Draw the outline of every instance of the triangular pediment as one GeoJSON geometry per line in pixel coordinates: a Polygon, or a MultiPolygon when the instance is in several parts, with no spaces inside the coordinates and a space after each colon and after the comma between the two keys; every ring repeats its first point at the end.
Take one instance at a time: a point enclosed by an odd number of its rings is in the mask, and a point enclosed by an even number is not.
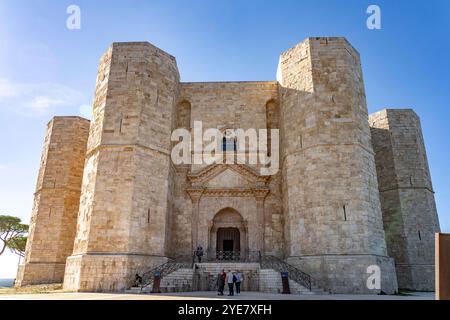
{"type": "Polygon", "coordinates": [[[208,180],[204,182],[204,186],[208,188],[241,188],[250,187],[255,183],[250,180],[245,176],[232,170],[228,168],[222,172],[208,180]]]}
{"type": "Polygon", "coordinates": [[[192,185],[210,187],[225,187],[229,188],[240,187],[263,186],[267,183],[269,177],[260,175],[257,171],[247,165],[235,164],[213,164],[197,172],[191,173],[187,177],[191,181],[192,185]]]}

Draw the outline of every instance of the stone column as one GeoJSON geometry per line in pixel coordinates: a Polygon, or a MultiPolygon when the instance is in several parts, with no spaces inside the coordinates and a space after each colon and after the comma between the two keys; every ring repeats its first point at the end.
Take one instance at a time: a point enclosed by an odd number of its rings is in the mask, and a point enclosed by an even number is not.
{"type": "Polygon", "coordinates": [[[199,208],[200,200],[204,190],[202,189],[189,189],[187,191],[192,201],[192,217],[191,236],[191,240],[192,252],[194,252],[199,244],[198,243],[198,236],[199,214],[199,208]]]}
{"type": "Polygon", "coordinates": [[[257,234],[258,242],[258,247],[256,248],[255,249],[263,254],[265,253],[265,244],[264,246],[265,240],[265,220],[264,205],[265,199],[269,191],[266,189],[256,189],[254,191],[256,203],[257,211],[257,230],[258,236],[257,234]]]}

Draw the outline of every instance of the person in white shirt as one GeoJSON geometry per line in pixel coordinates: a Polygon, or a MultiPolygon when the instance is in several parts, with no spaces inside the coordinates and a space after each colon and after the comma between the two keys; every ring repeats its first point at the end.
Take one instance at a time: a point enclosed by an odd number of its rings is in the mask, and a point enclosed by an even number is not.
{"type": "Polygon", "coordinates": [[[227,285],[228,283],[229,292],[228,296],[234,296],[234,283],[235,277],[233,273],[229,270],[227,273],[226,280],[227,285]]]}

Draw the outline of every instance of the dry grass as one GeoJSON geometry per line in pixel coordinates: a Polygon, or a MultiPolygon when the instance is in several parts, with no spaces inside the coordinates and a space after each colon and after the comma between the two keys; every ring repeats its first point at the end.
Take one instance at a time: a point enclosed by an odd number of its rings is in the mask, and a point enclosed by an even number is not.
{"type": "Polygon", "coordinates": [[[5,294],[11,295],[12,294],[38,294],[53,293],[57,293],[64,292],[62,288],[62,284],[42,284],[44,285],[23,286],[25,287],[15,288],[0,288],[0,295],[5,294]]]}

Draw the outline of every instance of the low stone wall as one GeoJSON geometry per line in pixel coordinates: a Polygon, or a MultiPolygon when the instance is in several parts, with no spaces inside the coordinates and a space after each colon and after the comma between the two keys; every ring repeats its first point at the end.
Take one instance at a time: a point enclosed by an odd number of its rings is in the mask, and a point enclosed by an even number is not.
{"type": "Polygon", "coordinates": [[[144,266],[146,271],[167,261],[166,257],[133,255],[119,254],[115,255],[111,254],[87,254],[68,257],[67,261],[64,279],[64,290],[83,292],[116,292],[128,289],[131,285],[137,270],[142,270],[144,266]]]}
{"type": "Polygon", "coordinates": [[[397,282],[394,263],[394,259],[385,256],[365,255],[323,255],[321,256],[291,257],[287,259],[287,262],[309,274],[317,283],[321,288],[328,292],[338,294],[378,294],[382,291],[387,294],[393,294],[398,292],[397,282]],[[376,266],[380,267],[381,285],[381,289],[369,289],[367,285],[367,280],[372,273],[367,272],[370,266],[376,266]]]}
{"type": "Polygon", "coordinates": [[[23,264],[19,266],[18,272],[16,278],[15,286],[19,287],[23,286],[32,285],[43,284],[62,283],[64,278],[65,263],[60,263],[30,262],[32,263],[23,264]]]}

